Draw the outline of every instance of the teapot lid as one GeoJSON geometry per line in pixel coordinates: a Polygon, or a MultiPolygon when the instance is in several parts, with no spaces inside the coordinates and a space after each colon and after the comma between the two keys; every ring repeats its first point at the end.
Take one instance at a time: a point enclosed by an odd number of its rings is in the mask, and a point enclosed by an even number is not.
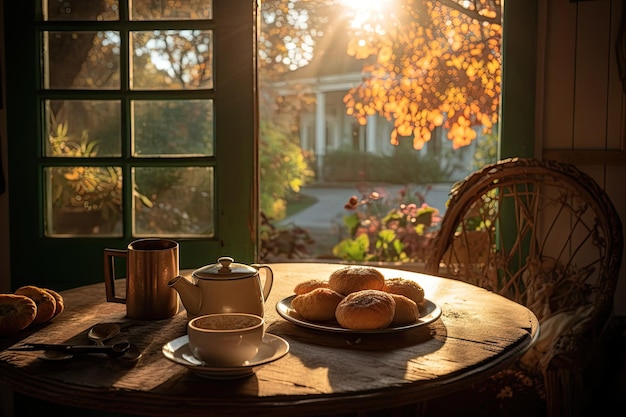
{"type": "Polygon", "coordinates": [[[224,256],[217,259],[218,263],[205,266],[193,272],[192,276],[201,279],[235,279],[248,277],[257,274],[257,270],[251,266],[234,262],[234,258],[224,256]]]}

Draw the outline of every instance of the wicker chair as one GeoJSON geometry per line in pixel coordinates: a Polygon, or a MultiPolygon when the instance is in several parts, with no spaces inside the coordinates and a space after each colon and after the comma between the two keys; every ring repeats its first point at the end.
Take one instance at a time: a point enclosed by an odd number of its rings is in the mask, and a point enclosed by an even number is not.
{"type": "Polygon", "coordinates": [[[428,273],[459,279],[496,292],[528,307],[536,314],[541,324],[540,339],[513,368],[499,371],[486,382],[450,398],[439,399],[428,406],[433,415],[454,415],[460,411],[464,416],[527,415],[569,416],[590,415],[589,410],[598,358],[602,356],[602,331],[612,314],[613,299],[621,263],[623,244],[622,224],[609,198],[594,180],[571,165],[557,162],[515,158],[501,161],[483,168],[455,185],[426,269],[428,273]]]}

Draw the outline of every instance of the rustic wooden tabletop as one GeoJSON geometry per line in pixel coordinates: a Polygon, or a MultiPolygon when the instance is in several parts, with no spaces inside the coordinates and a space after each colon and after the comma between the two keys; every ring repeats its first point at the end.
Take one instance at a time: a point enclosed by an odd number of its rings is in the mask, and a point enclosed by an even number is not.
{"type": "MultiPolygon", "coordinates": [[[[275,282],[266,304],[267,333],[277,335],[289,343],[289,352],[279,359],[254,369],[253,375],[231,380],[215,380],[202,377],[188,368],[165,357],[161,349],[165,344],[186,334],[187,315],[183,308],[176,316],[166,320],[142,321],[126,319],[124,304],[106,302],[104,284],[96,284],[63,292],[66,308],[62,314],[46,325],[24,331],[17,336],[0,340],[0,380],[14,390],[48,401],[69,404],[79,407],[150,416],[238,415],[279,416],[337,414],[400,406],[419,402],[449,392],[486,377],[522,355],[536,339],[539,326],[536,318],[527,308],[480,288],[457,281],[394,269],[379,268],[387,278],[402,277],[415,280],[425,289],[426,298],[442,309],[441,317],[433,322],[400,332],[373,334],[340,333],[303,327],[286,320],[276,312],[277,303],[291,295],[296,284],[307,279],[324,279],[344,265],[319,263],[271,263],[275,282]],[[125,339],[137,345],[144,355],[135,363],[88,355],[61,361],[41,360],[39,352],[16,352],[3,349],[22,343],[66,343],[89,344],[87,333],[92,326],[103,321],[121,323],[122,331],[113,341],[125,339]]],[[[184,271],[184,275],[190,276],[192,271],[184,271]]]]}

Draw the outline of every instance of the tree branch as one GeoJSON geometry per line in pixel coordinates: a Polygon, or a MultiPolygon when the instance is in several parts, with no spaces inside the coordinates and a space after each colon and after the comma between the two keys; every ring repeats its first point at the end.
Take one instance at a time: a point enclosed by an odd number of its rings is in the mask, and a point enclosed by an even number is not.
{"type": "Polygon", "coordinates": [[[502,25],[502,15],[501,0],[486,0],[484,3],[479,0],[470,0],[474,7],[473,11],[461,5],[468,1],[468,0],[435,0],[437,2],[445,6],[459,11],[469,17],[478,21],[502,25]],[[492,10],[496,13],[494,17],[488,17],[480,14],[479,12],[484,9],[492,10]]]}

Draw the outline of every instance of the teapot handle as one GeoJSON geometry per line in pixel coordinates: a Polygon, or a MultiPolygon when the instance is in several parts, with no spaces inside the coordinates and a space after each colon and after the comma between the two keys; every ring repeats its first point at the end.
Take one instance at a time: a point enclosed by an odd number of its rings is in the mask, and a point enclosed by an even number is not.
{"type": "Polygon", "coordinates": [[[263,287],[263,292],[264,302],[268,299],[273,283],[273,272],[271,268],[267,265],[261,264],[252,264],[251,266],[258,270],[262,269],[266,269],[265,280],[263,287]]]}

